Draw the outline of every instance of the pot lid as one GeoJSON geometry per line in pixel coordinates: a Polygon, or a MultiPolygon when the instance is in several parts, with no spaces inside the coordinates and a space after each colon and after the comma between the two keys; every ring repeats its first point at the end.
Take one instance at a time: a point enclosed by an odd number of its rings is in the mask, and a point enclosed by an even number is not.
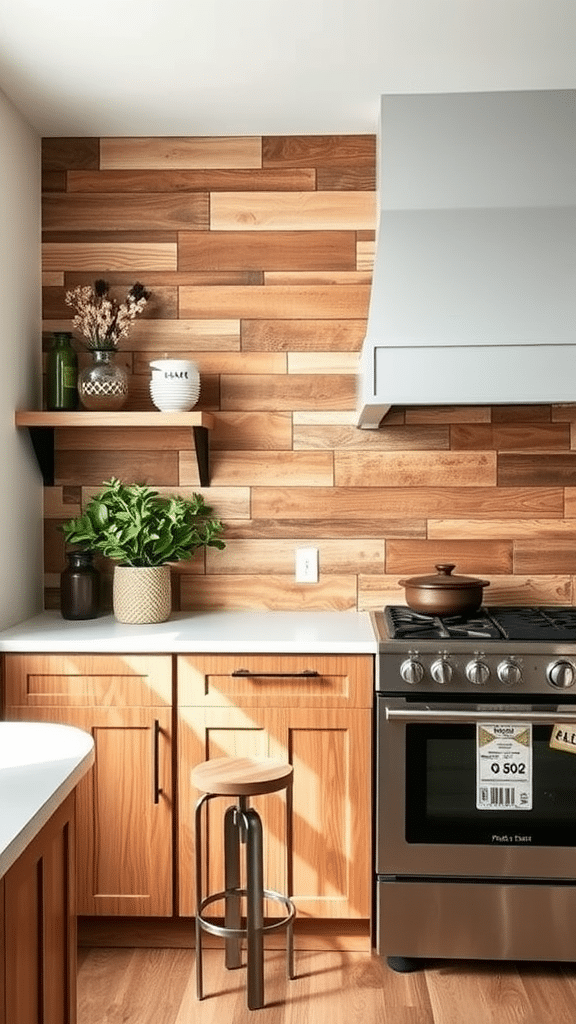
{"type": "Polygon", "coordinates": [[[407,586],[431,589],[469,589],[488,586],[490,582],[471,577],[457,575],[453,576],[452,572],[456,564],[446,564],[442,563],[435,566],[437,571],[436,575],[421,576],[399,581],[400,586],[407,586]]]}

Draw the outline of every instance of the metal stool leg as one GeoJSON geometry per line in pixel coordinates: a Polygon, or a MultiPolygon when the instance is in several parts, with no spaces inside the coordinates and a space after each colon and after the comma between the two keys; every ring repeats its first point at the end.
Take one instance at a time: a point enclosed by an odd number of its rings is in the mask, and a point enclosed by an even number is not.
{"type": "Polygon", "coordinates": [[[247,1000],[249,1009],[258,1009],[264,1005],[264,991],[263,934],[264,918],[262,825],[258,813],[253,809],[248,809],[243,813],[246,824],[247,845],[246,850],[247,868],[247,1000]]]}
{"type": "MultiPolygon", "coordinates": [[[[236,929],[241,928],[241,896],[236,892],[230,890],[240,890],[240,843],[238,807],[231,806],[226,809],[224,819],[224,843],[225,871],[224,886],[227,894],[225,901],[225,927],[236,929]]],[[[241,940],[237,938],[225,938],[225,964],[228,969],[234,969],[242,966],[241,951],[241,940]]]]}
{"type": "Polygon", "coordinates": [[[196,887],[196,911],[195,928],[196,950],[196,985],[198,1001],[203,999],[203,973],[202,950],[202,929],[200,925],[200,909],[202,898],[202,824],[201,819],[202,807],[209,797],[206,793],[197,801],[195,813],[195,865],[196,887]]]}
{"type": "MultiPolygon", "coordinates": [[[[291,781],[286,790],[286,863],[287,861],[286,891],[289,896],[293,890],[292,851],[292,834],[293,786],[291,781]]],[[[290,920],[286,932],[286,959],[287,975],[290,980],[295,979],[294,944],[294,937],[293,920],[290,920]]]]}

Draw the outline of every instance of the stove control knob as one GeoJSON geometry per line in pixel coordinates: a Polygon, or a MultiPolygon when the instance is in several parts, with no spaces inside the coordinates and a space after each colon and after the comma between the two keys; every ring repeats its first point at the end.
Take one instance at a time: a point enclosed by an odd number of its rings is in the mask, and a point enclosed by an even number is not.
{"type": "Polygon", "coordinates": [[[513,661],[505,660],[500,663],[497,670],[500,681],[507,685],[516,685],[522,680],[522,671],[520,665],[513,661]]]}
{"type": "Polygon", "coordinates": [[[576,671],[574,666],[571,662],[563,660],[558,660],[547,667],[547,678],[550,685],[562,689],[573,686],[576,678],[576,671]]]}
{"type": "Polygon", "coordinates": [[[439,684],[444,685],[451,681],[453,674],[453,669],[450,663],[444,658],[439,658],[438,660],[434,661],[431,667],[431,674],[434,681],[439,684]]]}
{"type": "Polygon", "coordinates": [[[402,680],[411,685],[416,685],[422,682],[424,675],[424,667],[420,662],[413,658],[409,658],[404,661],[400,667],[400,672],[402,680]]]}
{"type": "Polygon", "coordinates": [[[482,685],[486,683],[490,675],[490,670],[486,662],[479,660],[470,661],[466,666],[466,675],[469,681],[475,685],[482,685]]]}

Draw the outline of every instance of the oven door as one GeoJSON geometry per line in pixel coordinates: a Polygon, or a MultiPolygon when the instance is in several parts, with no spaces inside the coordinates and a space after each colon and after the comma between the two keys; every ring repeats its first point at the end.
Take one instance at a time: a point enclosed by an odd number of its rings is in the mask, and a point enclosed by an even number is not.
{"type": "Polygon", "coordinates": [[[379,875],[488,878],[576,879],[576,754],[550,747],[553,726],[562,727],[568,738],[576,733],[576,704],[527,704],[429,703],[379,694],[376,704],[376,871],[379,875]],[[495,783],[482,786],[483,767],[479,767],[478,750],[481,735],[490,737],[499,732],[505,734],[512,725],[512,732],[528,745],[526,758],[512,757],[507,764],[498,753],[491,767],[495,783]],[[525,773],[524,803],[513,798],[520,790],[518,772],[525,773]]]}

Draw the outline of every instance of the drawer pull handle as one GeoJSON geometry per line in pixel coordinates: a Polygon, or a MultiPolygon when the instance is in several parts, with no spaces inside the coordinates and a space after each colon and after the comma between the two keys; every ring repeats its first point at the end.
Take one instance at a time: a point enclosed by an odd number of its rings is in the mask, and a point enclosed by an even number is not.
{"type": "Polygon", "coordinates": [[[161,731],[160,723],[157,719],[154,721],[153,736],[153,800],[154,804],[158,804],[163,791],[159,783],[160,766],[159,765],[159,742],[161,731]]]}
{"type": "Polygon", "coordinates": [[[232,677],[255,678],[303,678],[318,677],[320,673],[315,670],[304,670],[300,672],[256,672],[243,668],[232,671],[232,677]]]}

